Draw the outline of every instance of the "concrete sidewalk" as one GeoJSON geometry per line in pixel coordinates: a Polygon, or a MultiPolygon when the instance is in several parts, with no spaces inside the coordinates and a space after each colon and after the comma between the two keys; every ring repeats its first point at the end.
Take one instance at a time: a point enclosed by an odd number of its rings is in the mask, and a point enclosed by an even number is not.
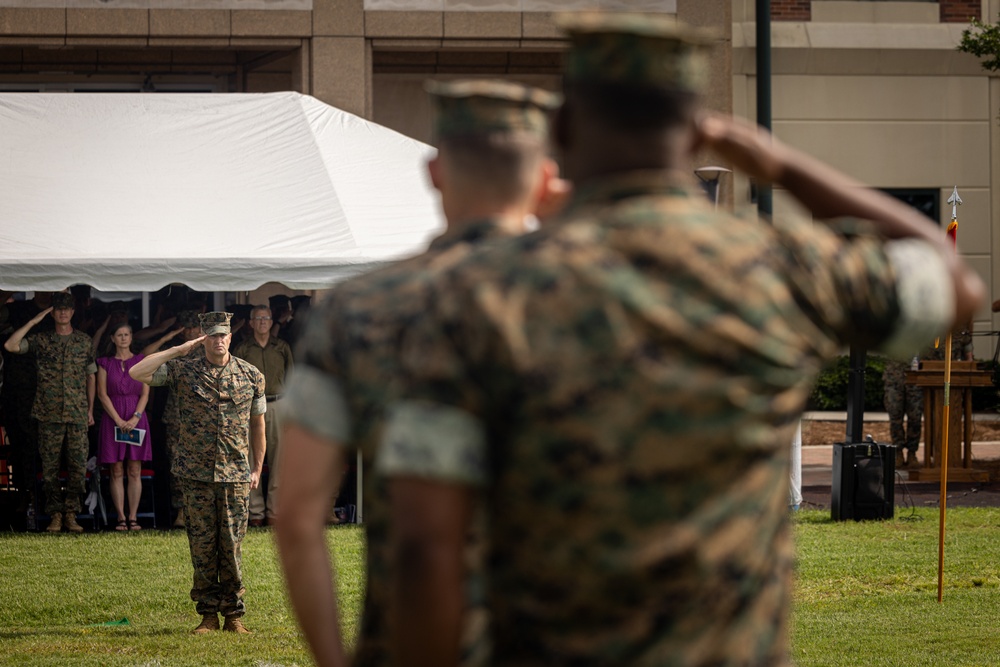
{"type": "MultiPolygon", "coordinates": [[[[826,445],[806,446],[802,448],[802,488],[809,487],[824,486],[829,487],[832,483],[832,474],[833,452],[834,444],[826,445]]],[[[996,459],[1000,459],[1000,442],[973,442],[972,447],[972,461],[996,459]]],[[[922,453],[922,448],[918,453],[918,458],[922,453]]],[[[905,470],[900,470],[904,475],[905,481],[905,470]]]]}

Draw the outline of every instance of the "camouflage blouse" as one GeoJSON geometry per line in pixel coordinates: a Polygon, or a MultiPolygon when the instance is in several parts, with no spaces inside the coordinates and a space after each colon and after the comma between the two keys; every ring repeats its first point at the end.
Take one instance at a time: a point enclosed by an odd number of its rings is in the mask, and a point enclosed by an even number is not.
{"type": "MultiPolygon", "coordinates": [[[[349,449],[361,451],[364,471],[363,483],[368,571],[364,612],[353,664],[359,667],[389,664],[385,620],[388,576],[385,563],[388,522],[384,485],[373,473],[373,465],[384,408],[393,394],[398,364],[399,342],[403,332],[423,315],[429,307],[425,286],[429,277],[467,257],[471,249],[511,235],[487,219],[448,232],[435,240],[426,253],[341,284],[310,313],[308,326],[296,349],[297,363],[286,396],[286,422],[293,422],[349,449]]],[[[463,647],[463,665],[482,664],[487,648],[480,594],[475,586],[471,593],[463,647]]]]}
{"type": "Polygon", "coordinates": [[[377,464],[380,474],[416,476],[484,487],[492,549],[488,562],[495,665],[781,665],[787,662],[786,622],[792,561],[787,502],[791,441],[813,381],[825,361],[848,343],[900,351],[916,348],[944,326],[953,311],[950,281],[936,250],[920,242],[885,243],[868,235],[846,238],[813,221],[790,219],[773,225],[715,212],[702,195],[670,173],[633,173],[580,189],[566,216],[535,233],[485,249],[436,278],[430,307],[403,338],[402,366],[407,376],[401,399],[392,406],[377,464]]]}
{"type": "Polygon", "coordinates": [[[91,337],[81,331],[75,330],[67,335],[59,335],[53,331],[30,334],[21,341],[21,352],[34,352],[37,368],[37,388],[31,415],[34,419],[44,422],[87,424],[88,416],[87,376],[96,373],[97,368],[92,349],[91,337]]]}
{"type": "Polygon", "coordinates": [[[150,386],[169,386],[176,395],[180,436],[173,456],[172,473],[177,477],[206,482],[250,482],[249,443],[250,417],[266,412],[263,375],[251,364],[232,355],[225,366],[215,366],[201,353],[167,361],[154,372],[150,386]]]}

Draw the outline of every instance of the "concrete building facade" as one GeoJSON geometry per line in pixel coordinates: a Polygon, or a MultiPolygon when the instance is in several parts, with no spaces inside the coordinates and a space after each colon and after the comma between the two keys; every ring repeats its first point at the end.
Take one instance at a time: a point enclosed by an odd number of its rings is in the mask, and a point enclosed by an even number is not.
{"type": "MultiPolygon", "coordinates": [[[[552,20],[552,10],[594,6],[657,12],[715,30],[720,38],[713,57],[714,81],[707,95],[709,107],[752,118],[755,114],[754,0],[0,0],[0,91],[184,91],[241,92],[298,91],[426,142],[430,134],[430,108],[422,87],[425,79],[492,75],[557,89],[564,43],[552,20]]],[[[771,0],[774,132],[778,137],[831,163],[870,185],[891,190],[946,222],[951,212],[945,201],[956,184],[961,194],[959,248],[1000,297],[999,234],[993,233],[992,217],[1000,208],[1000,85],[971,57],[955,50],[969,19],[997,20],[1000,0],[771,0]]],[[[723,202],[739,207],[749,203],[750,185],[744,178],[726,179],[723,202]]],[[[992,330],[1000,323],[986,308],[975,318],[976,331],[992,330]]],[[[992,356],[992,339],[977,337],[977,357],[992,356]]],[[[776,196],[776,211],[794,205],[779,192],[776,196]]]]}
{"type": "Polygon", "coordinates": [[[552,19],[552,10],[594,5],[665,13],[695,24],[721,26],[717,64],[721,77],[713,95],[713,107],[730,109],[729,62],[730,0],[411,0],[49,0],[0,0],[0,90],[265,92],[291,89],[424,140],[429,133],[428,107],[421,85],[427,77],[496,76],[557,88],[563,43],[552,19]]]}
{"type": "MultiPolygon", "coordinates": [[[[959,209],[958,249],[983,277],[995,298],[1000,297],[1000,275],[994,266],[1000,255],[1000,239],[992,222],[1000,205],[1000,88],[975,57],[956,51],[963,31],[974,17],[990,23],[997,20],[1000,3],[995,0],[900,1],[894,0],[772,0],[772,117],[775,136],[832,164],[865,183],[907,198],[947,225],[952,209],[946,202],[956,185],[964,203],[959,209]]],[[[755,0],[733,0],[733,112],[752,119],[756,112],[755,31],[755,0]]],[[[974,331],[986,333],[1000,324],[986,305],[974,320],[974,331]]],[[[975,337],[976,358],[991,358],[997,339],[987,336],[975,337]]],[[[737,177],[734,189],[737,203],[745,199],[749,183],[737,177]]],[[[795,205],[779,192],[775,194],[775,212],[795,205]]]]}

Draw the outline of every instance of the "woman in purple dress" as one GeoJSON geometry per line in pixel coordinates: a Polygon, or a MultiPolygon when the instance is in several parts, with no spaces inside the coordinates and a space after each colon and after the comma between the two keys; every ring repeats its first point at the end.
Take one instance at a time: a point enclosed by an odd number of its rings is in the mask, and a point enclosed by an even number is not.
{"type": "Polygon", "coordinates": [[[150,432],[145,409],[149,396],[149,386],[132,379],[127,371],[144,356],[131,353],[132,329],[127,323],[120,323],[112,332],[111,340],[115,348],[114,356],[98,358],[97,394],[104,410],[100,434],[99,463],[110,465],[111,472],[110,487],[112,499],[117,515],[116,531],[141,530],[136,515],[141,495],[141,462],[151,460],[150,432]],[[144,431],[138,444],[116,441],[116,428],[127,436],[136,429],[144,431]],[[123,462],[127,462],[128,488],[128,516],[127,521],[124,508],[123,462]]]}

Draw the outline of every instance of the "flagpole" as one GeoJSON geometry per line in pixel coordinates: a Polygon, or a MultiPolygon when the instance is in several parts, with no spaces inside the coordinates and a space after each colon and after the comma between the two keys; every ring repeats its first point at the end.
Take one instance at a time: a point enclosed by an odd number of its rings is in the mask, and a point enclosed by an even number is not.
{"type": "Polygon", "coordinates": [[[952,332],[947,333],[944,350],[945,354],[944,393],[942,415],[942,445],[940,455],[942,460],[941,465],[939,516],[938,580],[937,597],[938,603],[942,601],[943,593],[944,544],[946,523],[946,504],[948,461],[949,431],[950,419],[950,391],[952,332]]]}
{"type": "MultiPolygon", "coordinates": [[[[937,601],[942,602],[943,594],[944,545],[946,524],[946,512],[948,456],[950,417],[950,384],[952,361],[952,332],[948,331],[944,348],[945,362],[942,419],[942,445],[940,454],[941,460],[940,467],[941,471],[940,486],[938,578],[937,601]]],[[[947,229],[947,234],[953,242],[953,247],[957,247],[957,206],[963,204],[955,185],[952,195],[946,202],[952,204],[952,217],[947,229]]]]}

